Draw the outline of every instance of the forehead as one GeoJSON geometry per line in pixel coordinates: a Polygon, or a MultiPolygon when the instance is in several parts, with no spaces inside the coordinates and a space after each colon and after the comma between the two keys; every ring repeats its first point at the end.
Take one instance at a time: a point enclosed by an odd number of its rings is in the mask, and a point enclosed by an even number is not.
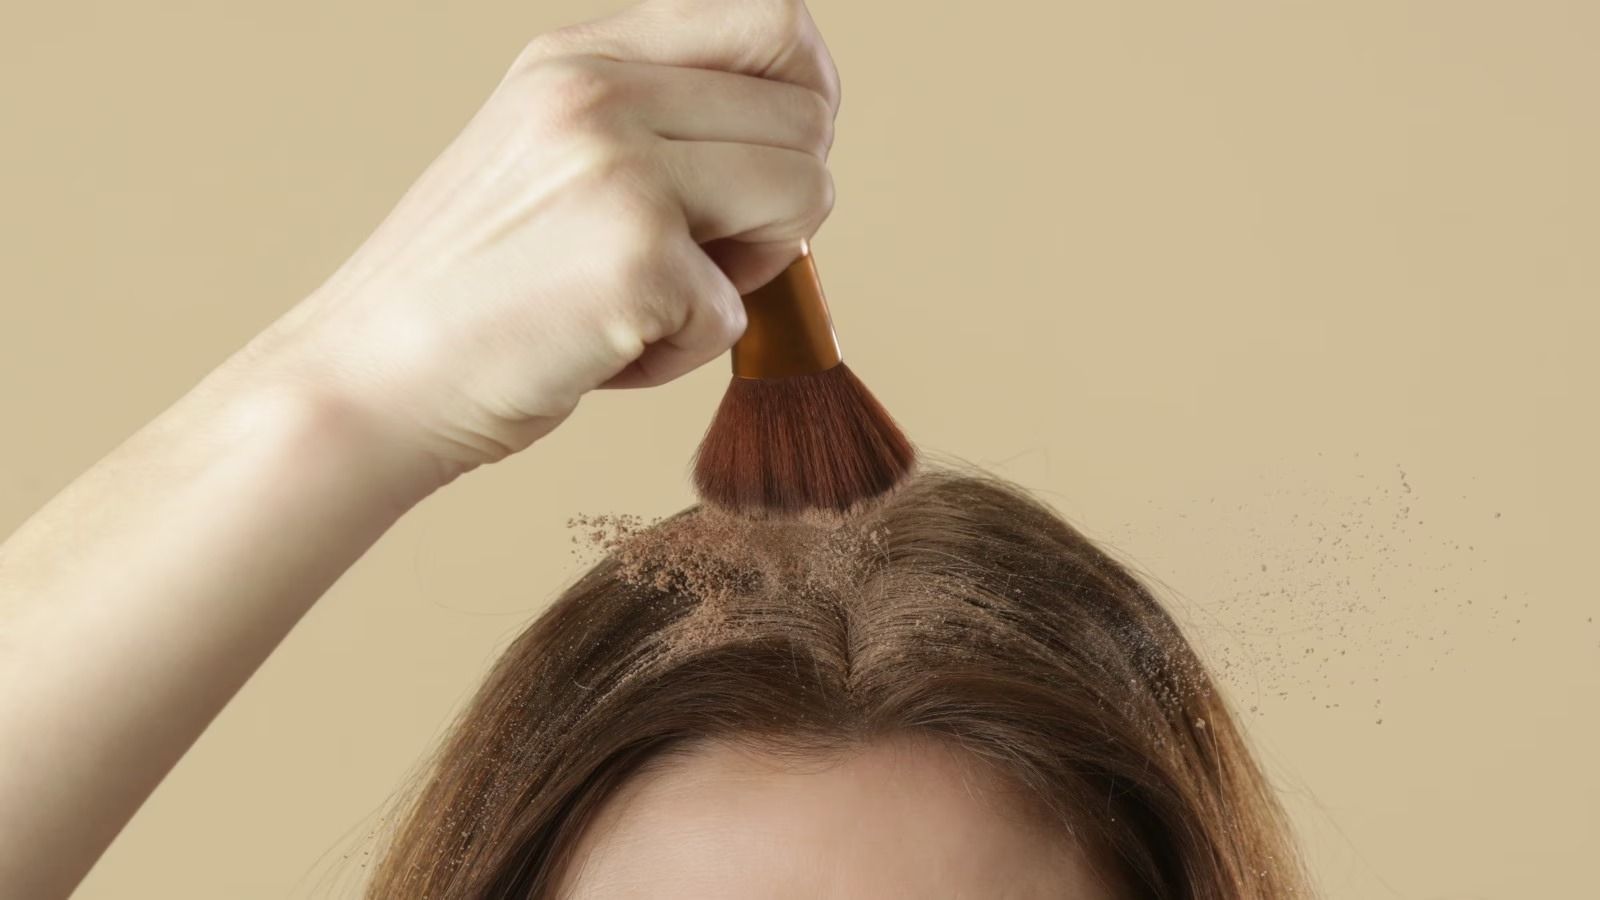
{"type": "Polygon", "coordinates": [[[1082,855],[1062,835],[1031,820],[1007,783],[965,754],[932,741],[896,739],[811,762],[784,759],[732,743],[708,743],[669,758],[628,783],[607,801],[581,840],[560,895],[564,900],[651,898],[655,900],[867,900],[986,898],[1010,900],[1110,900],[1082,855]]]}

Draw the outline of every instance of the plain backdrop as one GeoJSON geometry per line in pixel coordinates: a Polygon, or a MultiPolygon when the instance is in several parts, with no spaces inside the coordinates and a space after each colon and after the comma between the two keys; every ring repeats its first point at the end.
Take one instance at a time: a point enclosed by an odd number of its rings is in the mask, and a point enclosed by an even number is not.
{"type": "MultiPolygon", "coordinates": [[[[1600,600],[1595,586],[1600,298],[1600,6],[1583,0],[1116,3],[817,0],[812,7],[842,70],[844,96],[833,160],[839,202],[814,244],[847,358],[926,449],[983,465],[1030,487],[1155,582],[1219,671],[1294,816],[1326,896],[1337,899],[1582,897],[1600,840],[1600,600]]],[[[529,36],[618,7],[598,0],[436,3],[365,0],[8,3],[0,67],[0,429],[0,528],[6,531],[331,272],[475,110],[529,36]]],[[[581,570],[566,519],[580,513],[666,514],[692,501],[685,466],[728,377],[722,361],[658,391],[590,397],[562,429],[513,461],[474,473],[415,509],[315,607],[150,800],[79,891],[88,900],[349,896],[363,873],[377,812],[422,759],[501,647],[581,570]]]]}

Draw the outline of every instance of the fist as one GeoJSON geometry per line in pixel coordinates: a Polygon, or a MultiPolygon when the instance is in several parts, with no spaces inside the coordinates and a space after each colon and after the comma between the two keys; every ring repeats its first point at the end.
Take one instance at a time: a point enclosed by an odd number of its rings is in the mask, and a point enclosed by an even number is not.
{"type": "Polygon", "coordinates": [[[834,192],[826,165],[840,93],[835,68],[801,0],[655,0],[601,21],[566,28],[532,40],[458,137],[419,178],[360,249],[316,291],[273,324],[238,355],[237,365],[271,369],[377,418],[449,477],[517,451],[560,424],[592,388],[659,385],[721,355],[746,326],[741,296],[780,273],[830,212],[834,192]]]}

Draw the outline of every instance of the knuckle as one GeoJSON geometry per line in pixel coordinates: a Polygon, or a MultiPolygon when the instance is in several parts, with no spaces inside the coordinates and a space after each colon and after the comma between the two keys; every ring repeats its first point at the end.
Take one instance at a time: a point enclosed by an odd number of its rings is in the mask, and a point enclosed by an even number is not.
{"type": "Polygon", "coordinates": [[[513,68],[527,68],[555,58],[574,54],[593,44],[591,23],[580,23],[541,33],[527,41],[516,58],[513,68]]]}
{"type": "Polygon", "coordinates": [[[578,178],[587,189],[602,190],[614,185],[626,183],[628,174],[638,166],[638,160],[625,145],[602,134],[593,131],[568,136],[566,149],[574,163],[578,178]]]}
{"type": "Polygon", "coordinates": [[[755,48],[773,54],[780,53],[797,43],[804,33],[808,14],[803,0],[759,0],[759,2],[746,3],[741,6],[751,17],[750,28],[755,48]]]}
{"type": "Polygon", "coordinates": [[[831,56],[825,53],[820,69],[822,80],[822,95],[830,107],[832,114],[836,115],[842,102],[842,83],[836,65],[831,56]]]}
{"type": "Polygon", "coordinates": [[[802,224],[811,228],[819,227],[831,213],[835,200],[835,186],[830,170],[820,163],[807,168],[805,187],[807,194],[806,214],[803,218],[802,224]]]}
{"type": "Polygon", "coordinates": [[[608,213],[614,214],[613,220],[628,224],[638,220],[648,224],[658,223],[665,214],[656,200],[661,194],[657,172],[658,165],[640,145],[601,130],[581,130],[562,135],[562,141],[568,175],[577,195],[598,197],[608,213]]]}
{"type": "Polygon", "coordinates": [[[613,314],[602,319],[598,326],[598,330],[615,359],[623,363],[629,362],[640,357],[649,342],[635,322],[625,315],[613,314]]]}
{"type": "Polygon", "coordinates": [[[742,4],[741,8],[749,18],[745,25],[753,53],[766,60],[791,59],[791,64],[807,72],[811,86],[826,102],[832,114],[837,112],[841,98],[840,78],[834,60],[813,25],[811,15],[803,0],[758,0],[742,4]]]}
{"type": "Polygon", "coordinates": [[[645,346],[675,333],[683,326],[688,314],[688,304],[683,292],[674,284],[661,276],[659,264],[651,269],[655,274],[654,278],[631,285],[627,295],[630,299],[625,310],[625,320],[629,328],[645,346]]]}
{"type": "Polygon", "coordinates": [[[513,70],[527,68],[553,56],[557,52],[558,36],[552,33],[544,33],[534,37],[527,42],[517,56],[512,66],[513,70]]]}
{"type": "Polygon", "coordinates": [[[802,89],[800,93],[802,98],[800,115],[805,133],[813,136],[822,155],[826,154],[833,144],[835,129],[835,117],[833,107],[826,97],[814,91],[802,89]]]}
{"type": "Polygon", "coordinates": [[[594,128],[620,102],[620,85],[597,60],[573,56],[546,59],[527,69],[527,78],[537,115],[548,125],[567,130],[594,128]]]}
{"type": "Polygon", "coordinates": [[[623,362],[638,357],[648,345],[665,333],[670,312],[658,294],[659,277],[653,269],[647,270],[619,257],[613,261],[609,282],[604,285],[599,302],[592,309],[594,330],[603,336],[607,347],[623,362]]]}

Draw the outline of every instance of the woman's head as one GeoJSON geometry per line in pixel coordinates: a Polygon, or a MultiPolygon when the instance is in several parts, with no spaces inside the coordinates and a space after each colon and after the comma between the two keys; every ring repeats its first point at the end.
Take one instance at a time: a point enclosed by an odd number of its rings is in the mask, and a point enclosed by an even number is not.
{"type": "Polygon", "coordinates": [[[849,516],[753,521],[695,506],[655,526],[610,533],[607,556],[568,590],[499,660],[404,817],[373,879],[370,896],[386,898],[960,896],[1118,898],[1280,898],[1305,894],[1279,809],[1202,667],[1170,618],[1138,580],[1045,506],[999,479],[942,469],[921,472],[867,511],[849,516]]]}

